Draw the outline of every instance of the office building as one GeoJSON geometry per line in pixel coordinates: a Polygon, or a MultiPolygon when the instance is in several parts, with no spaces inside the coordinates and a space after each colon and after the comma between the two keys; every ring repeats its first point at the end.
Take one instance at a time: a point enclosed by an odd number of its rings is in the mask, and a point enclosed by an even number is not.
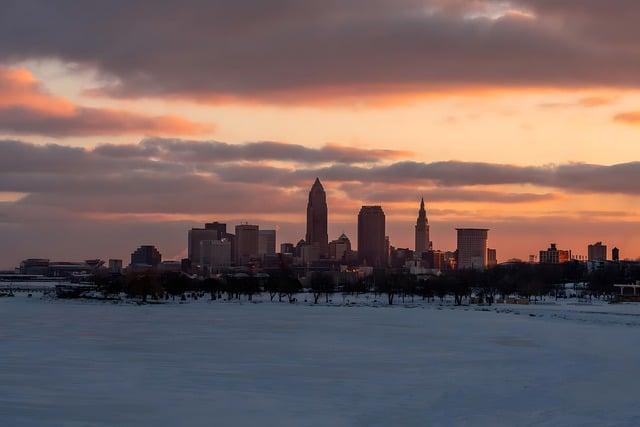
{"type": "Polygon", "coordinates": [[[385,231],[385,215],[381,206],[362,206],[358,216],[358,259],[360,264],[377,268],[386,267],[388,262],[388,253],[386,236],[385,231]]]}
{"type": "Polygon", "coordinates": [[[294,243],[281,243],[280,249],[280,253],[283,254],[294,254],[295,252],[295,246],[292,244],[294,243]]]}
{"type": "Polygon", "coordinates": [[[307,209],[306,240],[305,241],[306,245],[315,247],[317,249],[314,251],[320,258],[326,258],[328,254],[328,234],[327,230],[328,216],[328,212],[326,198],[326,194],[320,181],[317,177],[309,193],[307,209]]]}
{"type": "Polygon", "coordinates": [[[458,269],[483,269],[487,267],[487,251],[488,229],[466,228],[457,228],[457,251],[458,255],[457,266],[458,269]]]}
{"type": "Polygon", "coordinates": [[[230,241],[224,239],[222,240],[214,240],[202,241],[200,250],[201,256],[199,263],[201,267],[201,271],[204,275],[211,273],[218,272],[226,268],[230,267],[232,260],[232,249],[230,241]]]}
{"type": "Polygon", "coordinates": [[[571,261],[571,250],[558,250],[556,243],[551,243],[549,249],[545,250],[539,252],[539,263],[544,264],[558,264],[567,262],[571,261]]]}
{"type": "Polygon", "coordinates": [[[246,264],[250,261],[259,257],[259,225],[241,224],[235,226],[235,260],[238,265],[242,265],[246,264]]]}
{"type": "Polygon", "coordinates": [[[131,265],[145,265],[149,266],[154,267],[158,266],[162,261],[162,257],[160,253],[155,246],[149,245],[142,245],[131,254],[131,265]]]}
{"type": "Polygon", "coordinates": [[[266,255],[275,255],[276,251],[276,230],[259,230],[259,256],[263,257],[266,255]]]}
{"type": "Polygon", "coordinates": [[[120,259],[109,259],[108,262],[108,269],[110,273],[115,274],[119,274],[122,272],[123,266],[123,261],[120,259]]]}
{"type": "Polygon", "coordinates": [[[206,223],[204,228],[194,228],[188,231],[188,258],[191,260],[192,266],[199,267],[201,258],[200,249],[202,241],[209,241],[220,240],[224,238],[231,240],[227,233],[226,224],[217,222],[213,222],[211,223],[206,223]]]}
{"type": "Polygon", "coordinates": [[[598,243],[588,245],[588,261],[607,261],[607,246],[602,244],[602,242],[596,242],[598,243]]]}
{"type": "Polygon", "coordinates": [[[346,261],[351,253],[351,243],[349,238],[343,233],[336,239],[330,242],[329,245],[329,258],[335,260],[346,261]]]}

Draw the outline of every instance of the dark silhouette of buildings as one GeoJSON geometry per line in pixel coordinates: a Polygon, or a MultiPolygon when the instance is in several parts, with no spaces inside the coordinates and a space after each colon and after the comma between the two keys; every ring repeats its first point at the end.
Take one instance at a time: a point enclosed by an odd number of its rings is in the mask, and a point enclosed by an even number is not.
{"type": "Polygon", "coordinates": [[[598,243],[588,245],[588,261],[607,261],[607,246],[602,244],[602,242],[596,242],[598,243]]]}
{"type": "Polygon", "coordinates": [[[295,249],[295,245],[294,247],[293,243],[283,242],[280,246],[280,253],[283,254],[294,254],[295,249]]]}
{"type": "Polygon", "coordinates": [[[211,223],[206,223],[204,228],[194,228],[188,231],[188,256],[193,266],[201,267],[202,249],[203,242],[217,241],[225,239],[232,243],[232,256],[233,254],[234,239],[232,234],[227,233],[227,227],[225,223],[213,222],[211,223]]]}
{"type": "Polygon", "coordinates": [[[429,226],[424,203],[424,199],[422,198],[415,228],[415,253],[418,257],[424,252],[431,249],[429,229],[429,226]]]}
{"type": "Polygon", "coordinates": [[[162,262],[162,257],[160,253],[155,246],[149,245],[142,245],[131,254],[131,265],[147,265],[153,267],[157,266],[162,262]]]}
{"type": "Polygon", "coordinates": [[[458,255],[457,266],[458,269],[484,269],[487,265],[487,249],[488,229],[464,228],[457,228],[457,251],[458,255]]]}
{"type": "Polygon", "coordinates": [[[329,243],[329,258],[334,260],[345,261],[348,259],[352,251],[350,239],[343,233],[337,238],[339,239],[334,240],[329,243]]]}
{"type": "Polygon", "coordinates": [[[497,265],[497,253],[496,249],[488,248],[487,251],[487,267],[493,267],[497,265]]]}
{"type": "Polygon", "coordinates": [[[309,193],[307,209],[307,223],[305,244],[314,247],[314,252],[318,254],[322,259],[328,257],[328,234],[327,230],[328,216],[328,212],[326,198],[326,194],[318,177],[316,179],[309,193]]]}
{"type": "Polygon", "coordinates": [[[557,249],[557,245],[555,243],[551,243],[549,248],[547,250],[539,252],[539,263],[544,264],[558,264],[567,262],[571,261],[571,250],[561,250],[557,249]]]}
{"type": "Polygon", "coordinates": [[[381,206],[362,206],[358,216],[358,259],[361,265],[365,265],[378,268],[386,267],[388,262],[388,253],[385,230],[385,215],[381,206]]]}
{"type": "Polygon", "coordinates": [[[620,253],[619,248],[615,247],[612,250],[612,260],[615,261],[619,261],[620,259],[620,253]]]}

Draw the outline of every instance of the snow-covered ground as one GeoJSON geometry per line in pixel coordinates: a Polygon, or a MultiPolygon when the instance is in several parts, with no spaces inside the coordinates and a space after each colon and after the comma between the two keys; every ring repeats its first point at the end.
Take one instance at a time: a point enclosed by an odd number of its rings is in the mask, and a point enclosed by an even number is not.
{"type": "Polygon", "coordinates": [[[144,305],[52,300],[22,293],[12,298],[0,298],[0,426],[172,425],[183,426],[323,426],[472,425],[505,426],[524,425],[639,426],[640,414],[640,305],[580,305],[572,304],[454,308],[418,303],[411,307],[341,306],[315,306],[303,304],[209,302],[203,299],[185,304],[144,305]]]}

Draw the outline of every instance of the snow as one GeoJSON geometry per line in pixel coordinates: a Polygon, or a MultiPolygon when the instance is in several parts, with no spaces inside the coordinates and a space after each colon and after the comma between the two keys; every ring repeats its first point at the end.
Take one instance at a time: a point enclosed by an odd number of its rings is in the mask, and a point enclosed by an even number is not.
{"type": "Polygon", "coordinates": [[[563,426],[640,425],[640,357],[640,305],[581,305],[573,304],[453,308],[419,303],[409,306],[315,306],[307,304],[210,302],[203,299],[185,304],[143,305],[53,300],[35,294],[31,299],[24,294],[0,300],[0,424],[10,426],[75,426],[140,425],[239,426],[544,425],[563,426]]]}

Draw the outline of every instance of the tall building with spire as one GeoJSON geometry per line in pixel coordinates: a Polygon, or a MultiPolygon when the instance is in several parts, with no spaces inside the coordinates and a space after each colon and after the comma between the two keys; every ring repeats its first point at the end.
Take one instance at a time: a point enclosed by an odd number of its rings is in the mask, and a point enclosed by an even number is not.
{"type": "Polygon", "coordinates": [[[319,257],[324,258],[328,257],[328,234],[327,230],[328,216],[327,209],[326,194],[318,177],[316,179],[309,193],[307,209],[307,213],[306,244],[315,248],[319,257]]]}
{"type": "Polygon", "coordinates": [[[422,253],[430,250],[430,241],[429,226],[424,203],[424,198],[421,199],[419,212],[415,229],[415,252],[418,256],[422,253]]]}

